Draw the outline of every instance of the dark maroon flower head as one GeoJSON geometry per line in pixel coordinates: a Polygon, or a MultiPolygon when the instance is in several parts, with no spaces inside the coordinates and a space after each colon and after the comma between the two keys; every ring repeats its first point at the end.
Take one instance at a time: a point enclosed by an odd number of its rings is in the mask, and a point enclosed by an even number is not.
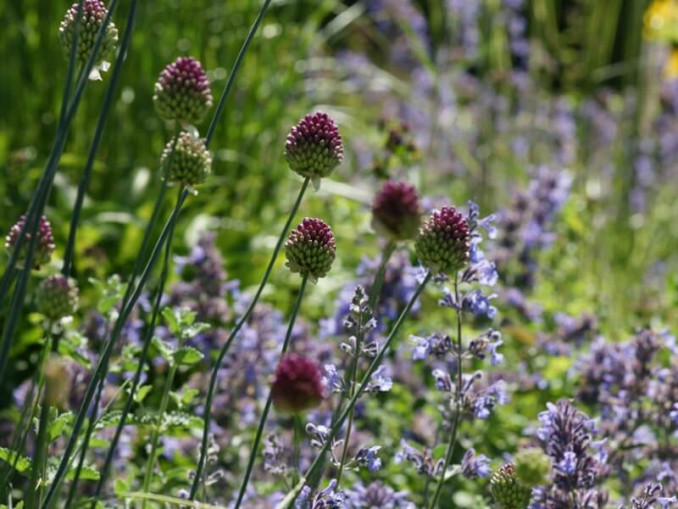
{"type": "Polygon", "coordinates": [[[61,275],[54,275],[43,280],[39,287],[36,299],[36,303],[40,312],[51,320],[58,320],[67,316],[74,314],[78,305],[78,289],[74,281],[61,275]]]}
{"type": "Polygon", "coordinates": [[[329,175],[343,161],[343,142],[337,126],[331,117],[324,113],[318,112],[312,115],[308,115],[301,119],[297,125],[292,128],[287,138],[285,148],[285,157],[291,169],[300,175],[316,181],[329,175]]]}
{"type": "Polygon", "coordinates": [[[200,62],[190,57],[179,57],[176,61],[165,67],[161,73],[155,85],[155,90],[153,98],[158,115],[163,119],[168,121],[175,120],[184,124],[194,124],[200,122],[205,116],[208,110],[212,107],[213,101],[208,78],[200,62]]]}
{"type": "MultiPolygon", "coordinates": [[[[51,225],[43,215],[40,219],[37,232],[37,238],[33,255],[33,265],[35,269],[39,269],[43,265],[49,262],[55,247],[51,225]]],[[[17,242],[20,234],[26,223],[26,216],[22,215],[14,226],[10,230],[5,239],[5,246],[10,252],[17,242]]],[[[25,261],[26,254],[31,235],[30,233],[26,233],[22,245],[20,254],[18,258],[20,265],[25,261]]]]}
{"type": "MultiPolygon", "coordinates": [[[[82,12],[77,44],[77,61],[81,66],[86,64],[94,47],[99,30],[108,11],[104,3],[100,0],[84,0],[82,6],[82,12]]],[[[75,2],[67,11],[59,27],[59,38],[63,49],[66,55],[70,55],[74,30],[78,17],[79,2],[75,2]]],[[[117,45],[118,39],[118,31],[113,23],[109,20],[96,63],[100,63],[113,53],[117,45]]]]}
{"type": "Polygon", "coordinates": [[[469,262],[470,240],[470,233],[467,221],[463,215],[455,208],[450,206],[434,212],[421,228],[415,243],[416,252],[422,265],[436,274],[453,274],[462,269],[469,262]]]}
{"type": "Polygon", "coordinates": [[[274,405],[278,411],[286,413],[300,413],[318,406],[323,398],[323,388],[321,372],[318,364],[314,361],[296,354],[287,354],[281,360],[277,368],[272,386],[272,396],[274,405]]]}
{"type": "Polygon", "coordinates": [[[387,181],[375,197],[372,209],[372,225],[376,232],[393,241],[401,241],[413,239],[417,234],[420,225],[422,212],[417,191],[414,186],[404,181],[387,181]]]}
{"type": "Polygon", "coordinates": [[[310,278],[314,282],[328,273],[336,256],[336,246],[332,230],[323,220],[314,218],[305,218],[290,234],[285,244],[285,252],[287,259],[287,265],[292,272],[299,273],[310,278]]]}

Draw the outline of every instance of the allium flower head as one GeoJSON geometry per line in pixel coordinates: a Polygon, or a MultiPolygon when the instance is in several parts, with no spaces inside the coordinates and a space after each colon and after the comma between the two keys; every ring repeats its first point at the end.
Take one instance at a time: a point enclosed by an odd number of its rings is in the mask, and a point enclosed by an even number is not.
{"type": "Polygon", "coordinates": [[[490,490],[496,502],[501,509],[526,509],[529,504],[531,496],[531,489],[518,480],[515,473],[515,467],[511,464],[507,464],[500,468],[490,479],[490,490]]]}
{"type": "Polygon", "coordinates": [[[61,275],[55,275],[47,278],[40,284],[36,298],[38,308],[41,313],[51,320],[58,320],[64,317],[71,315],[76,311],[78,304],[78,289],[74,281],[61,275]]]}
{"type": "Polygon", "coordinates": [[[199,62],[192,57],[179,57],[176,61],[165,67],[156,82],[153,99],[157,113],[162,119],[170,121],[175,120],[184,124],[194,124],[200,122],[212,106],[213,100],[207,75],[199,62]]]}
{"type": "MultiPolygon", "coordinates": [[[[95,44],[98,32],[103,23],[108,11],[104,4],[101,0],[83,0],[81,18],[78,34],[77,47],[77,63],[83,66],[87,63],[95,44]]],[[[60,24],[59,31],[59,38],[66,55],[70,55],[73,37],[78,17],[79,2],[76,2],[69,8],[60,24]]],[[[113,22],[109,20],[100,48],[94,69],[107,70],[108,64],[105,60],[115,51],[118,41],[118,32],[113,22]]]]}
{"type": "Polygon", "coordinates": [[[181,132],[176,140],[176,147],[174,138],[167,143],[161,157],[161,166],[167,173],[169,181],[175,183],[192,187],[203,183],[211,170],[212,158],[202,139],[195,137],[187,132],[181,132]]]}
{"type": "Polygon", "coordinates": [[[329,175],[343,161],[343,142],[335,122],[326,113],[318,112],[314,114],[305,116],[291,130],[287,138],[285,148],[285,157],[291,169],[303,177],[311,178],[317,184],[320,179],[329,175]]]}
{"type": "Polygon", "coordinates": [[[435,274],[443,273],[452,274],[463,268],[469,262],[470,238],[470,233],[467,221],[461,213],[453,207],[443,207],[440,211],[435,211],[420,229],[415,244],[416,253],[422,265],[430,270],[435,274]]]}
{"type": "Polygon", "coordinates": [[[305,218],[290,234],[285,244],[285,251],[287,259],[287,265],[291,271],[308,277],[313,281],[323,277],[328,273],[336,256],[336,245],[331,228],[322,219],[305,218]]]}
{"type": "MultiPolygon", "coordinates": [[[[33,264],[35,269],[39,269],[43,265],[49,262],[52,254],[55,248],[51,225],[44,216],[40,218],[37,233],[37,240],[35,246],[33,257],[33,264]]],[[[10,252],[17,242],[21,232],[26,224],[26,216],[22,215],[14,226],[10,230],[5,239],[5,246],[10,252]]],[[[19,264],[23,263],[31,236],[27,231],[21,248],[22,252],[19,258],[19,264]]]]}
{"type": "Polygon", "coordinates": [[[402,241],[412,239],[416,237],[420,224],[422,211],[417,191],[414,186],[404,181],[388,181],[376,196],[372,208],[372,225],[376,232],[386,237],[392,241],[402,241]]]}
{"type": "Polygon", "coordinates": [[[289,413],[299,413],[313,408],[319,405],[323,397],[323,388],[321,372],[317,363],[305,357],[295,354],[288,354],[282,358],[276,370],[272,388],[273,403],[278,411],[289,413]]]}

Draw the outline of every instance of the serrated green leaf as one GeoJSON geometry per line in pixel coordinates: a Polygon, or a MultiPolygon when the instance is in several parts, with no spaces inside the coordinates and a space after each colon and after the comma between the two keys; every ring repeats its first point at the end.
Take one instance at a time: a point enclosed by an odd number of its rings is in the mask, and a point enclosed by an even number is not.
{"type": "Polygon", "coordinates": [[[203,359],[204,355],[200,351],[195,348],[191,347],[182,347],[173,353],[173,357],[174,361],[178,365],[188,366],[193,365],[199,362],[203,359]]]}
{"type": "Polygon", "coordinates": [[[121,478],[117,478],[114,482],[114,492],[116,495],[120,495],[122,493],[129,491],[129,485],[126,480],[125,480],[121,478]]]}
{"type": "Polygon", "coordinates": [[[161,313],[168,327],[174,336],[179,336],[181,329],[181,311],[174,309],[170,307],[165,307],[161,313]]]}
{"type": "MultiPolygon", "coordinates": [[[[100,476],[99,472],[93,467],[88,465],[83,465],[80,474],[80,480],[90,480],[94,481],[99,480],[100,476]]],[[[75,465],[71,468],[66,476],[66,479],[71,480],[75,477],[75,474],[77,469],[77,465],[75,465]]]]}
{"type": "Polygon", "coordinates": [[[14,451],[10,451],[9,449],[5,448],[0,448],[0,460],[1,460],[11,465],[16,461],[16,471],[23,474],[29,474],[31,470],[32,463],[30,459],[26,457],[19,455],[14,451]]]}
{"type": "Polygon", "coordinates": [[[72,425],[74,418],[74,414],[71,412],[66,412],[51,419],[48,428],[48,435],[50,443],[60,437],[66,427],[72,425]]]}
{"type": "Polygon", "coordinates": [[[175,351],[172,347],[157,336],[153,336],[151,341],[153,345],[160,353],[164,359],[171,363],[175,361],[174,360],[173,355],[175,351]]]}
{"type": "Polygon", "coordinates": [[[151,385],[143,385],[138,388],[138,389],[135,395],[134,396],[134,400],[139,403],[142,403],[143,401],[149,393],[151,391],[152,387],[151,385]]]}

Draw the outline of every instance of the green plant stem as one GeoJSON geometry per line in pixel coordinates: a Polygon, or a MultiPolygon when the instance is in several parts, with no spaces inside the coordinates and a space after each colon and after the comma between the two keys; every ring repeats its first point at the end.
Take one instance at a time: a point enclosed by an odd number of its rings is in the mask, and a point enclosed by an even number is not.
{"type": "Polygon", "coordinates": [[[375,357],[366,371],[362,379],[360,386],[345,408],[333,424],[329,431],[327,438],[318,455],[308,470],[306,475],[301,479],[292,492],[288,494],[282,502],[276,507],[279,509],[285,509],[291,507],[294,501],[306,483],[307,479],[314,475],[316,470],[321,466],[321,461],[322,455],[328,451],[331,444],[338,434],[343,424],[346,420],[351,410],[355,405],[369,383],[372,376],[381,363],[386,353],[416,301],[432,277],[430,271],[420,284],[408,303],[399,316],[384,344],[375,357]]]}
{"type": "MultiPolygon", "coordinates": [[[[69,276],[72,270],[76,234],[85,195],[89,185],[96,155],[98,151],[110,109],[119,80],[123,61],[126,56],[125,52],[120,51],[117,56],[106,91],[102,106],[84,170],[78,188],[75,204],[72,213],[68,240],[65,251],[62,272],[64,276],[69,276]]],[[[128,46],[132,31],[128,24],[124,35],[123,46],[128,46]]],[[[136,11],[137,4],[135,0],[130,7],[131,11],[136,11]]],[[[132,21],[135,13],[131,12],[132,21]]]]}
{"type": "Polygon", "coordinates": [[[45,477],[44,473],[49,443],[47,430],[49,425],[50,406],[43,400],[39,422],[39,427],[32,464],[31,476],[24,503],[25,509],[33,509],[38,508],[42,494],[42,488],[45,477]]]}
{"type": "MultiPolygon", "coordinates": [[[[249,458],[243,481],[238,496],[235,507],[237,509],[239,508],[243,500],[253,469],[270,408],[271,408],[273,395],[270,389],[269,394],[262,413],[255,437],[254,443],[251,449],[249,458]]],[[[308,275],[304,275],[301,284],[298,296],[290,318],[286,334],[281,352],[281,356],[288,352],[294,326],[308,282],[308,275]]]]}
{"type": "Polygon", "coordinates": [[[188,191],[184,189],[176,205],[172,214],[167,221],[155,245],[138,283],[128,302],[127,306],[123,306],[114,326],[113,332],[102,353],[92,378],[89,383],[81,406],[76,418],[71,435],[66,445],[63,456],[55,475],[54,480],[47,494],[43,507],[48,508],[54,502],[64,477],[79,434],[84,422],[86,411],[92,401],[98,380],[101,376],[110,356],[123,328],[143,290],[163,246],[169,234],[169,231],[177,220],[182,206],[188,195],[188,191]]]}
{"type": "MultiPolygon", "coordinates": [[[[165,384],[156,423],[152,433],[150,454],[147,463],[143,484],[143,492],[149,492],[160,435],[162,424],[162,420],[168,406],[171,391],[178,368],[178,363],[174,361],[171,366],[165,384]]],[[[168,270],[172,249],[172,243],[174,232],[174,227],[171,228],[165,250],[165,254],[161,279],[161,286],[158,290],[158,294],[156,298],[157,309],[153,309],[156,314],[159,309],[165,282],[167,278],[168,270]]],[[[152,337],[153,331],[150,327],[147,333],[152,337]]],[[[146,500],[142,504],[142,509],[146,508],[146,500]]],[[[179,339],[179,349],[182,345],[181,340],[179,339]]],[[[134,393],[130,393],[131,399],[134,393]]],[[[143,359],[140,364],[144,362],[143,359]]]]}
{"type": "Polygon", "coordinates": [[[300,470],[301,466],[300,462],[301,454],[301,445],[303,440],[304,434],[304,425],[300,414],[295,414],[293,417],[293,424],[294,428],[293,433],[293,447],[294,445],[292,464],[293,468],[300,474],[300,470]]]}
{"type": "MultiPolygon", "coordinates": [[[[4,325],[2,336],[0,340],[0,385],[2,385],[7,372],[10,348],[15,327],[22,309],[28,280],[33,261],[39,221],[44,209],[58,166],[59,161],[64,148],[69,129],[77,110],[87,82],[87,78],[93,67],[113,13],[117,4],[117,0],[112,0],[108,11],[97,34],[90,56],[85,67],[78,80],[71,100],[67,108],[65,117],[60,120],[55,138],[36,191],[31,200],[24,227],[18,237],[5,271],[0,289],[0,302],[4,302],[12,280],[21,249],[27,234],[30,234],[24,262],[25,269],[21,272],[21,276],[12,296],[9,315],[4,325]]],[[[125,53],[126,47],[121,46],[120,51],[125,53]]],[[[69,59],[75,58],[72,51],[69,59]]],[[[128,29],[132,29],[128,22],[128,29]]]]}
{"type": "MultiPolygon", "coordinates": [[[[458,308],[456,313],[457,315],[457,336],[456,340],[457,360],[457,375],[456,380],[457,384],[455,398],[455,417],[451,431],[440,479],[428,509],[434,509],[441,494],[443,485],[445,481],[445,474],[451,462],[457,442],[457,436],[461,418],[461,403],[463,379],[462,374],[462,311],[458,308]]],[[[454,284],[455,302],[460,303],[459,288],[459,278],[456,274],[454,284]]]]}
{"type": "MultiPolygon", "coordinates": [[[[389,241],[383,250],[380,262],[368,296],[368,304],[375,317],[377,314],[377,307],[382,288],[387,265],[397,245],[393,242],[389,241]]],[[[346,435],[339,468],[336,479],[339,486],[348,451],[348,447],[351,433],[354,411],[350,411],[346,435]]],[[[352,397],[357,379],[357,370],[359,361],[359,357],[354,357],[349,370],[348,379],[348,385],[351,391],[348,397],[352,397]]],[[[342,393],[332,417],[332,423],[340,413],[347,398],[346,394],[342,393]]],[[[363,337],[356,338],[356,352],[360,352],[361,344],[363,337]]],[[[322,453],[321,468],[324,467],[326,454],[322,453]]]]}
{"type": "Polygon", "coordinates": [[[199,459],[190,493],[190,501],[195,500],[200,485],[200,481],[205,464],[208,445],[208,436],[211,419],[211,408],[216,388],[218,374],[221,365],[239,331],[249,318],[255,307],[267,282],[285,238],[295,215],[300,205],[309,183],[310,179],[306,178],[303,183],[296,200],[281,232],[260,284],[250,304],[245,312],[240,318],[229,335],[224,345],[219,352],[214,364],[207,393],[205,405],[204,426],[199,459]]]}

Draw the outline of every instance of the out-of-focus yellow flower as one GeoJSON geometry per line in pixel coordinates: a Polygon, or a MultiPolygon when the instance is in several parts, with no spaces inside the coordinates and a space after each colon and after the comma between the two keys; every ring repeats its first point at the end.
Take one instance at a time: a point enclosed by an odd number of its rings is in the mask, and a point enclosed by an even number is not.
{"type": "Polygon", "coordinates": [[[678,47],[674,46],[672,49],[665,66],[664,71],[666,78],[670,79],[674,79],[678,78],[678,47]]]}
{"type": "Polygon", "coordinates": [[[678,0],[654,0],[650,5],[647,10],[644,17],[644,34],[647,39],[660,40],[678,42],[678,0]]]}

